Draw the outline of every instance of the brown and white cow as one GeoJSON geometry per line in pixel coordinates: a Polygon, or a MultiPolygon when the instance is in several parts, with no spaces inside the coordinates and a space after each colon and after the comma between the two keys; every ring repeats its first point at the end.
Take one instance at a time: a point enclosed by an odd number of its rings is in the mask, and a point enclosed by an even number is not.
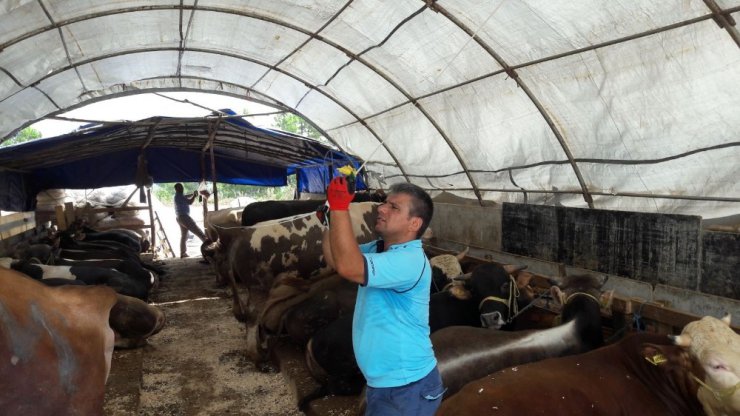
{"type": "Polygon", "coordinates": [[[85,415],[102,414],[105,383],[109,373],[114,343],[114,333],[109,324],[109,314],[118,299],[113,289],[100,286],[83,287],[79,286],[48,287],[13,270],[0,269],[0,331],[2,337],[0,351],[0,414],[56,414],[85,415]]]}
{"type": "Polygon", "coordinates": [[[697,384],[690,374],[701,374],[701,370],[680,347],[672,345],[665,335],[638,333],[627,336],[617,343],[582,354],[550,359],[506,368],[469,383],[456,394],[444,401],[437,413],[438,416],[472,415],[539,415],[560,416],[583,415],[623,416],[632,415],[638,416],[651,415],[696,416],[702,414],[702,407],[696,397],[697,384]]]}
{"type": "Polygon", "coordinates": [[[227,208],[215,211],[209,211],[206,215],[204,222],[206,235],[211,239],[215,241],[218,238],[217,233],[214,227],[228,228],[229,227],[239,227],[243,223],[241,222],[243,208],[227,208]]]}
{"type": "Polygon", "coordinates": [[[706,377],[700,382],[701,386],[698,391],[698,397],[707,415],[713,416],[732,415],[740,415],[740,335],[730,328],[731,315],[727,315],[721,319],[708,316],[688,324],[684,327],[680,336],[672,337],[675,344],[688,349],[689,354],[704,368],[706,377]]]}
{"type": "Polygon", "coordinates": [[[140,345],[145,338],[159,331],[164,324],[164,316],[160,310],[137,299],[116,294],[111,288],[100,286],[73,286],[49,287],[18,272],[0,267],[0,373],[0,415],[102,415],[105,383],[109,374],[114,343],[129,347],[140,345]]]}
{"type": "MultiPolygon", "coordinates": [[[[238,320],[246,320],[248,316],[249,295],[244,286],[258,286],[265,290],[271,287],[276,276],[285,272],[294,272],[298,277],[307,278],[325,273],[328,269],[323,260],[321,242],[325,227],[314,213],[310,213],[287,218],[259,223],[253,226],[227,228],[215,227],[219,237],[216,242],[204,247],[203,253],[210,258],[216,270],[218,280],[230,283],[234,297],[234,313],[238,320]]],[[[352,203],[349,208],[355,235],[360,243],[368,242],[373,239],[373,226],[376,215],[377,203],[352,203]]]]}

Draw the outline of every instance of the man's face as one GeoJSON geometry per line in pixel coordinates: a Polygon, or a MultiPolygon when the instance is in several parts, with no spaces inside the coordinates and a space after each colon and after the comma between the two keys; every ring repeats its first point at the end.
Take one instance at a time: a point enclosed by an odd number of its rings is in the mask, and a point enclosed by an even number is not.
{"type": "Polygon", "coordinates": [[[376,219],[375,228],[376,232],[385,238],[396,236],[401,236],[408,232],[413,227],[412,223],[416,217],[411,217],[409,214],[411,206],[411,196],[402,193],[390,194],[387,198],[385,203],[381,204],[378,208],[378,214],[376,219]]]}

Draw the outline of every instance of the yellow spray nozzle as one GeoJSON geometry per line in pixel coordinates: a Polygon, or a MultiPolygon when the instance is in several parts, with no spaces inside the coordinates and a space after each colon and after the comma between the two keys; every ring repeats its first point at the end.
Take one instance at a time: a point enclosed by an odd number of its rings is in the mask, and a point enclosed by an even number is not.
{"type": "Polygon", "coordinates": [[[355,169],[350,165],[345,165],[338,169],[339,172],[344,175],[348,177],[353,177],[357,174],[356,173],[355,169]]]}

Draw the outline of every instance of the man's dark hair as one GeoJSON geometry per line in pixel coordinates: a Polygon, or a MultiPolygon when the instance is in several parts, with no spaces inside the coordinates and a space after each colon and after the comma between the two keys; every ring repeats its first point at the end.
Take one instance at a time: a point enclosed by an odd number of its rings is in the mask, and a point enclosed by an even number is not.
{"type": "Polygon", "coordinates": [[[419,238],[423,235],[430,223],[433,215],[433,203],[431,198],[428,193],[418,186],[410,183],[398,183],[391,186],[388,194],[401,193],[411,196],[411,205],[409,215],[422,218],[422,225],[418,231],[416,237],[419,238]]]}
{"type": "Polygon", "coordinates": [[[184,192],[184,188],[182,184],[180,183],[176,183],[174,186],[175,191],[178,192],[184,192]]]}

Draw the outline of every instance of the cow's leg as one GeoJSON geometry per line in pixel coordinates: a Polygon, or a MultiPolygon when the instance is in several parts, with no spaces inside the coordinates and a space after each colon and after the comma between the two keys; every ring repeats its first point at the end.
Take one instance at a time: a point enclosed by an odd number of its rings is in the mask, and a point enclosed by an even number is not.
{"type": "Polygon", "coordinates": [[[241,286],[237,284],[234,278],[234,272],[230,269],[227,274],[229,287],[231,288],[233,305],[232,307],[233,313],[236,319],[241,322],[246,322],[250,319],[249,308],[249,289],[241,286]]]}

